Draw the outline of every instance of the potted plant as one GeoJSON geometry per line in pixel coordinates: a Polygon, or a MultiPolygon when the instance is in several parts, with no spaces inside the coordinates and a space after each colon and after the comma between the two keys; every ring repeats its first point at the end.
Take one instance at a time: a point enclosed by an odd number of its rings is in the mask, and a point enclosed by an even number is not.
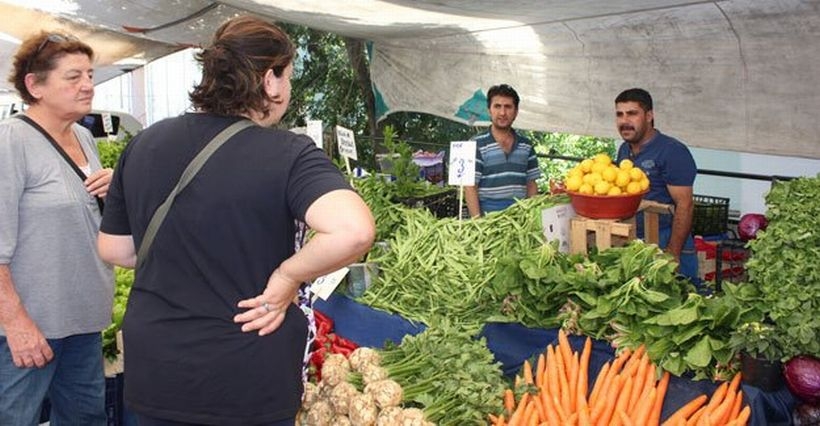
{"type": "Polygon", "coordinates": [[[740,326],[731,336],[729,342],[730,346],[736,349],[739,354],[741,366],[741,371],[744,382],[766,391],[775,391],[783,386],[781,357],[783,352],[778,345],[776,335],[778,331],[774,325],[763,322],[747,322],[740,326]]]}

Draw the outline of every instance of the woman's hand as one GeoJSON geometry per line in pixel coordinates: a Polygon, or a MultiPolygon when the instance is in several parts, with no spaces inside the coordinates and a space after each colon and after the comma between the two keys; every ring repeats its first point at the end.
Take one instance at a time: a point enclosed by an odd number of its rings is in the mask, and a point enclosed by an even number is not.
{"type": "Polygon", "coordinates": [[[90,174],[84,182],[86,189],[91,195],[105,198],[113,175],[113,169],[109,168],[105,168],[96,171],[90,174]]]}
{"type": "Polygon", "coordinates": [[[294,301],[299,287],[299,282],[287,278],[277,269],[270,276],[266,287],[262,294],[253,298],[243,300],[238,303],[238,307],[249,309],[233,318],[235,323],[242,323],[241,331],[246,332],[258,330],[258,335],[263,336],[269,334],[276,330],[284,321],[288,306],[294,301]]]}

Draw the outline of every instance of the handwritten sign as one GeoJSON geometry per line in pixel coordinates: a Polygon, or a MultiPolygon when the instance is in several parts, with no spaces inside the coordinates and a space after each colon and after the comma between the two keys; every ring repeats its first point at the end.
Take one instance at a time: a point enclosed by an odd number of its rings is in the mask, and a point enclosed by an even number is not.
{"type": "Polygon", "coordinates": [[[348,159],[357,160],[357,153],[353,131],[340,126],[336,126],[336,134],[338,147],[340,155],[348,159]]]}
{"type": "Polygon", "coordinates": [[[314,296],[314,301],[317,296],[323,300],[327,300],[341,282],[350,269],[344,266],[343,268],[320,277],[316,278],[311,285],[311,292],[314,296]]]}
{"type": "Polygon", "coordinates": [[[306,120],[306,134],[311,137],[319,149],[323,149],[323,124],[321,120],[306,120]]]}
{"type": "Polygon", "coordinates": [[[475,185],[475,165],[476,141],[453,141],[450,146],[449,175],[448,184],[452,185],[467,186],[471,186],[475,185]]]}
{"type": "Polygon", "coordinates": [[[112,118],[111,114],[108,112],[104,112],[100,115],[102,116],[103,126],[104,130],[106,134],[110,134],[114,133],[113,127],[112,118]]]}
{"type": "Polygon", "coordinates": [[[570,235],[570,220],[575,215],[575,211],[570,204],[563,204],[542,210],[541,216],[543,233],[546,241],[558,240],[559,244],[559,251],[565,253],[569,253],[570,235]]]}

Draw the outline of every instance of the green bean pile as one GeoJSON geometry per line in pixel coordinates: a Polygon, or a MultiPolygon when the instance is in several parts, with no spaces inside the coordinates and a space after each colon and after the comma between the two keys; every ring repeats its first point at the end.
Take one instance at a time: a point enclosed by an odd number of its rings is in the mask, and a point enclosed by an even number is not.
{"type": "Polygon", "coordinates": [[[495,274],[498,259],[511,253],[536,249],[544,244],[541,216],[542,209],[567,201],[565,197],[540,196],[519,201],[504,211],[491,213],[481,218],[460,220],[455,218],[437,219],[424,209],[405,210],[404,223],[398,226],[389,242],[389,250],[382,253],[372,253],[369,260],[379,264],[379,274],[372,287],[358,300],[369,306],[402,316],[406,319],[427,324],[436,323],[438,318],[446,317],[470,331],[477,333],[488,318],[499,314],[503,300],[490,289],[490,283],[495,274]]]}

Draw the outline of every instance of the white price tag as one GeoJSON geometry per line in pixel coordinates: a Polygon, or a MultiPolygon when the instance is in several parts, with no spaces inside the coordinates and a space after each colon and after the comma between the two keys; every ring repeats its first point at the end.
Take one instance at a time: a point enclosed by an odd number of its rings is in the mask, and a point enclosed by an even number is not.
{"type": "Polygon", "coordinates": [[[111,114],[107,112],[104,112],[100,115],[102,115],[103,125],[104,130],[107,134],[111,134],[114,133],[113,127],[112,118],[111,114]]]}
{"type": "Polygon", "coordinates": [[[563,204],[542,210],[541,218],[542,222],[543,233],[546,241],[559,240],[559,251],[565,253],[569,253],[570,235],[570,219],[575,216],[575,212],[573,208],[570,204],[563,204]]]}
{"type": "Polygon", "coordinates": [[[353,131],[340,126],[336,126],[336,133],[339,152],[341,156],[354,160],[357,160],[357,153],[353,131]]]}
{"type": "Polygon", "coordinates": [[[314,280],[311,286],[311,291],[313,294],[313,300],[317,297],[327,300],[344,278],[349,270],[346,266],[338,270],[317,278],[314,280]]]}
{"type": "Polygon", "coordinates": [[[455,141],[451,142],[450,151],[448,184],[452,185],[467,186],[475,186],[475,165],[476,141],[455,141]]]}
{"type": "Polygon", "coordinates": [[[323,149],[323,132],[322,134],[323,125],[321,120],[306,120],[306,134],[313,139],[315,143],[319,149],[323,149]]]}

